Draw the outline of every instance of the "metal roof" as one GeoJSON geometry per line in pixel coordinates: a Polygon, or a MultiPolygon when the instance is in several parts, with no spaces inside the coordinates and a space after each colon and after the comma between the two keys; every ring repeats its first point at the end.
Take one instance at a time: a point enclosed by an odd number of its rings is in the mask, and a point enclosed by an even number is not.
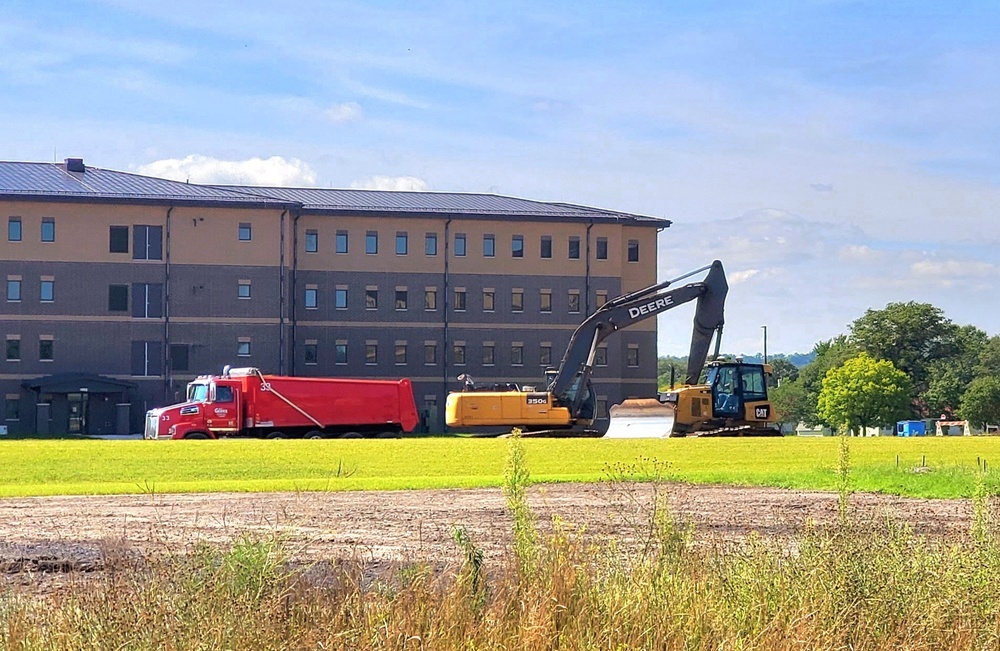
{"type": "Polygon", "coordinates": [[[408,215],[463,215],[473,217],[505,217],[515,219],[556,219],[623,222],[662,227],[672,224],[664,219],[563,203],[543,202],[493,194],[438,192],[384,191],[374,190],[209,185],[193,184],[86,166],[81,159],[67,159],[65,163],[0,162],[0,197],[38,200],[191,203],[287,207],[315,213],[363,213],[408,215]]]}
{"type": "Polygon", "coordinates": [[[69,171],[64,163],[0,162],[0,195],[12,197],[35,198],[86,198],[91,199],[217,202],[251,204],[283,204],[280,200],[230,191],[215,186],[192,184],[87,166],[83,172],[69,171]]]}
{"type": "Polygon", "coordinates": [[[271,197],[302,204],[303,210],[320,212],[335,211],[423,214],[448,214],[583,219],[602,221],[630,221],[669,226],[670,222],[664,219],[562,203],[543,202],[492,194],[344,189],[263,187],[250,186],[217,186],[239,192],[271,197]]]}

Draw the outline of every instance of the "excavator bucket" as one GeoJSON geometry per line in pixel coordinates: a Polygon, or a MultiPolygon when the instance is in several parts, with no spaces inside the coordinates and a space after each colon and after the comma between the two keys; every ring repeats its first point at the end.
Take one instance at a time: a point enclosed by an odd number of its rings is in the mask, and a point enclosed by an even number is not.
{"type": "Polygon", "coordinates": [[[610,425],[603,438],[666,438],[672,436],[675,419],[675,407],[670,404],[661,403],[656,398],[626,400],[621,403],[610,408],[610,425]]]}

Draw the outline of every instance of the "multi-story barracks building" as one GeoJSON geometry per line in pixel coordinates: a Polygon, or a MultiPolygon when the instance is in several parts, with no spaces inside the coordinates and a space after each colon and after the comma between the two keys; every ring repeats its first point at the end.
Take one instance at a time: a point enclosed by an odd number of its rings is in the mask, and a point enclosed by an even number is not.
{"type": "MultiPolygon", "coordinates": [[[[105,434],[139,431],[146,409],[180,400],[193,376],[220,372],[223,366],[255,366],[271,374],[412,379],[425,431],[443,432],[443,404],[448,391],[462,389],[457,375],[470,374],[476,381],[542,384],[545,369],[558,365],[572,331],[604,300],[656,283],[656,236],[667,220],[567,204],[540,202],[489,194],[215,186],[190,184],[89,167],[79,158],[60,163],[0,162],[0,275],[6,286],[0,305],[0,393],[4,398],[0,432],[105,434]]],[[[649,319],[612,337],[597,352],[594,376],[601,414],[626,397],[656,395],[656,319],[649,319]]]]}

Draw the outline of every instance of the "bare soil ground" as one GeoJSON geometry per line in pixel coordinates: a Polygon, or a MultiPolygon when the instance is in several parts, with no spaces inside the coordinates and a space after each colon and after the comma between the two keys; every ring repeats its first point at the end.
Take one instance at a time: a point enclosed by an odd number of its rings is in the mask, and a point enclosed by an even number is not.
{"type": "MultiPolygon", "coordinates": [[[[499,489],[371,492],[90,496],[0,499],[0,585],[21,585],[44,590],[69,575],[100,573],[111,556],[145,556],[184,552],[199,542],[226,544],[242,534],[280,535],[298,561],[352,559],[382,567],[405,559],[447,563],[457,559],[460,552],[452,540],[453,527],[464,527],[489,558],[502,554],[510,542],[510,518],[499,489]]],[[[671,485],[657,488],[666,495],[676,520],[694,525],[696,542],[737,543],[752,532],[785,545],[809,520],[821,525],[836,521],[838,497],[835,493],[710,486],[671,485]]],[[[556,516],[596,537],[614,535],[626,541],[642,535],[637,525],[649,512],[654,489],[648,485],[562,484],[533,487],[528,501],[542,526],[556,516]]],[[[862,522],[884,519],[885,514],[910,524],[917,535],[961,539],[969,531],[971,508],[969,501],[912,499],[860,493],[851,497],[852,513],[862,522]]]]}

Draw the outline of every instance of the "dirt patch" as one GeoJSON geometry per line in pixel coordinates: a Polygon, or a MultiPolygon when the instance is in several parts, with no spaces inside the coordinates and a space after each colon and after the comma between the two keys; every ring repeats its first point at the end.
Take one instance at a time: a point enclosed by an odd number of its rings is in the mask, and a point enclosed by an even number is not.
{"type": "MultiPolygon", "coordinates": [[[[460,555],[452,539],[453,527],[464,527],[489,558],[502,554],[509,544],[510,521],[501,491],[493,489],[366,492],[94,496],[0,499],[0,581],[24,584],[34,576],[100,572],[112,559],[141,558],[159,554],[184,552],[198,542],[225,544],[248,532],[282,537],[298,560],[354,558],[377,565],[406,559],[450,562],[460,555]]],[[[835,493],[757,488],[673,485],[663,488],[676,518],[694,525],[697,540],[739,542],[752,532],[783,545],[810,520],[820,525],[836,521],[838,497],[835,493]]],[[[615,535],[626,541],[642,534],[635,526],[648,512],[653,493],[649,486],[616,487],[606,484],[560,484],[532,488],[529,501],[540,523],[550,523],[554,516],[595,536],[615,535]]],[[[862,521],[883,519],[885,515],[910,523],[915,534],[950,538],[968,535],[972,505],[966,500],[930,500],[863,494],[851,496],[851,510],[862,521]]]]}

